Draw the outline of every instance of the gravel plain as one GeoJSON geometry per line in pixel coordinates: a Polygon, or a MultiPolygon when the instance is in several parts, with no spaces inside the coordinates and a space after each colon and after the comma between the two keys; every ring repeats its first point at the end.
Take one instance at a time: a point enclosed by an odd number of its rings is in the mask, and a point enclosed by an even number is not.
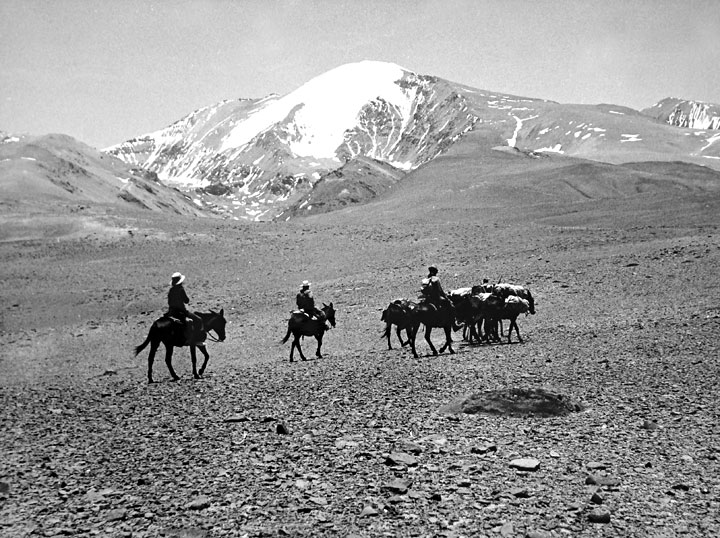
{"type": "MultiPolygon", "coordinates": [[[[512,212],[484,220],[468,214],[407,216],[394,224],[374,219],[337,224],[339,217],[252,224],[141,214],[119,216],[93,208],[80,211],[97,225],[73,237],[37,218],[35,235],[0,243],[2,287],[0,536],[46,536],[190,537],[329,536],[563,537],[568,536],[706,537],[720,535],[720,415],[717,398],[720,321],[720,198],[685,195],[671,202],[648,195],[558,209],[512,212]],[[523,343],[468,346],[456,332],[455,354],[430,355],[426,343],[418,341],[419,360],[394,340],[390,351],[382,338],[381,310],[394,298],[415,296],[428,264],[438,265],[445,289],[472,285],[486,278],[528,285],[536,299],[537,315],[518,319],[523,343]],[[160,355],[154,364],[155,385],[146,384],[146,353],[133,357],[133,348],[143,341],[153,320],[163,313],[168,276],[178,269],[187,275],[187,289],[196,310],[223,309],[229,322],[227,342],[208,344],[211,360],[204,378],[193,380],[187,348],[176,350],[173,364],[182,380],[172,383],[160,355]],[[515,388],[552,390],[582,404],[584,410],[556,417],[440,413],[440,408],[466,394],[515,388]],[[323,358],[289,363],[289,345],[280,344],[299,283],[311,279],[317,300],[336,305],[338,326],[325,336],[323,358]]],[[[302,342],[307,357],[314,356],[314,342],[307,338],[302,342]]]]}

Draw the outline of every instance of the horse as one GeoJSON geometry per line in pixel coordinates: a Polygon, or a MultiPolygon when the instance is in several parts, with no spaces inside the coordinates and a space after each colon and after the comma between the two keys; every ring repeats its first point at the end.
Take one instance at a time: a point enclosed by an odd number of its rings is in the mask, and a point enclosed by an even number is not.
{"type": "Polygon", "coordinates": [[[411,316],[411,311],[416,307],[416,303],[405,299],[397,299],[389,304],[387,308],[382,313],[381,320],[387,324],[381,338],[387,337],[388,349],[392,350],[391,341],[391,329],[392,325],[396,325],[396,333],[402,347],[407,346],[410,342],[412,333],[415,329],[414,322],[411,316]],[[406,330],[407,341],[403,342],[401,331],[406,330]]]}
{"type": "Polygon", "coordinates": [[[510,296],[516,296],[528,301],[529,314],[534,315],[535,313],[535,301],[529,289],[522,286],[506,283],[499,283],[492,286],[491,292],[505,299],[506,299],[510,296]]]}
{"type": "MultiPolygon", "coordinates": [[[[287,342],[291,334],[294,336],[291,346],[290,357],[290,362],[293,362],[293,357],[294,349],[297,348],[302,360],[306,361],[300,345],[300,336],[314,336],[317,340],[318,344],[316,352],[316,358],[322,358],[321,349],[323,336],[327,329],[325,324],[325,320],[316,320],[312,319],[303,312],[297,311],[292,313],[288,323],[288,328],[287,333],[282,341],[283,344],[287,342]]],[[[332,301],[329,305],[323,304],[322,311],[326,319],[330,323],[332,327],[336,327],[335,312],[332,301]]]]}
{"type": "Polygon", "coordinates": [[[464,318],[466,316],[461,316],[457,309],[459,304],[466,305],[467,299],[473,292],[474,286],[473,288],[467,287],[453,289],[447,294],[449,298],[456,310],[456,318],[463,330],[463,339],[471,341],[474,332],[474,328],[468,324],[464,318]]]}
{"type": "Polygon", "coordinates": [[[135,357],[150,344],[150,350],[148,358],[148,382],[153,384],[152,369],[155,355],[160,343],[164,344],[166,351],[165,361],[171,377],[176,382],[179,378],[174,371],[171,361],[174,347],[190,346],[190,351],[194,378],[199,379],[203,374],[208,363],[209,355],[203,343],[210,330],[216,332],[217,338],[210,337],[216,341],[221,342],[225,340],[225,331],[226,321],[223,308],[218,312],[211,311],[207,313],[195,312],[202,320],[204,329],[189,343],[184,325],[166,315],[156,320],[152,325],[145,341],[135,348],[135,357]],[[196,346],[204,356],[204,361],[198,373],[196,368],[196,346]]]}
{"type": "Polygon", "coordinates": [[[455,317],[458,324],[468,330],[467,341],[472,344],[474,338],[479,344],[484,340],[488,342],[489,334],[493,332],[488,325],[487,316],[487,301],[490,295],[489,293],[474,293],[470,295],[452,296],[455,309],[455,317]],[[482,330],[483,323],[485,323],[485,336],[482,330]]]}
{"type": "Polygon", "coordinates": [[[447,348],[453,355],[451,331],[460,327],[455,327],[453,307],[450,305],[444,308],[439,308],[435,305],[426,301],[422,301],[417,304],[416,308],[412,310],[411,318],[413,321],[414,329],[410,341],[412,351],[415,358],[418,358],[415,343],[420,324],[425,325],[425,339],[429,345],[433,354],[437,357],[438,353],[430,339],[432,328],[436,327],[444,329],[446,338],[445,344],[440,348],[439,353],[444,352],[447,348]]]}
{"type": "Polygon", "coordinates": [[[505,319],[510,320],[510,326],[508,330],[508,344],[510,344],[513,326],[515,328],[516,334],[519,342],[522,343],[522,339],[520,335],[518,326],[516,321],[518,316],[522,313],[526,314],[531,313],[531,305],[529,301],[513,294],[503,300],[500,296],[492,295],[488,301],[488,311],[486,319],[486,326],[489,319],[495,322],[505,319]]]}

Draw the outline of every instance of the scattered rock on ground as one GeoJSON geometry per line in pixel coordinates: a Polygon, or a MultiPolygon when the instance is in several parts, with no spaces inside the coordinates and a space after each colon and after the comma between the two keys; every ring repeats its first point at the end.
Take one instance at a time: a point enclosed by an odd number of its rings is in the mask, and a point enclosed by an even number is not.
{"type": "Polygon", "coordinates": [[[385,461],[386,465],[402,465],[410,467],[415,466],[418,464],[417,458],[409,454],[401,452],[395,452],[388,455],[385,461]]]}
{"type": "Polygon", "coordinates": [[[211,503],[210,499],[206,496],[199,496],[189,502],[186,506],[189,510],[201,510],[209,507],[211,503]]]}
{"type": "Polygon", "coordinates": [[[445,414],[474,414],[481,413],[514,416],[539,416],[543,417],[564,416],[570,413],[581,411],[583,407],[580,403],[565,395],[540,388],[510,388],[508,389],[495,390],[473,393],[459,398],[441,407],[439,412],[445,414]]]}
{"type": "Polygon", "coordinates": [[[601,508],[597,508],[588,513],[588,520],[593,523],[610,523],[611,519],[611,515],[609,511],[605,509],[601,508]]]}
{"type": "Polygon", "coordinates": [[[517,469],[521,471],[537,471],[540,465],[540,461],[536,459],[532,458],[521,458],[513,460],[509,463],[510,467],[517,469]]]}

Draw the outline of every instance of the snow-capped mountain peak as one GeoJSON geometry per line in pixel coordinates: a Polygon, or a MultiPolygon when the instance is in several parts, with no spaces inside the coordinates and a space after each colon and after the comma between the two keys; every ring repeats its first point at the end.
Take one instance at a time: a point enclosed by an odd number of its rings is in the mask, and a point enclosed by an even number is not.
{"type": "Polygon", "coordinates": [[[297,201],[324,175],[336,170],[353,158],[369,158],[403,171],[414,169],[435,157],[471,128],[479,118],[470,110],[466,97],[452,84],[435,77],[418,75],[395,64],[375,61],[364,61],[340,66],[313,79],[286,96],[223,102],[197,111],[164,129],[123,143],[105,150],[121,159],[149,169],[168,182],[225,196],[244,217],[256,220],[272,218],[297,201]]]}
{"type": "Polygon", "coordinates": [[[394,64],[374,61],[364,61],[341,66],[318,76],[291,93],[276,101],[269,102],[228,133],[219,151],[225,151],[243,146],[251,141],[259,132],[263,132],[280,122],[292,120],[299,136],[289,141],[289,149],[297,156],[321,158],[336,158],[337,148],[342,144],[345,131],[356,125],[359,112],[368,102],[381,98],[397,109],[405,121],[411,108],[411,98],[396,84],[408,71],[394,64]]]}

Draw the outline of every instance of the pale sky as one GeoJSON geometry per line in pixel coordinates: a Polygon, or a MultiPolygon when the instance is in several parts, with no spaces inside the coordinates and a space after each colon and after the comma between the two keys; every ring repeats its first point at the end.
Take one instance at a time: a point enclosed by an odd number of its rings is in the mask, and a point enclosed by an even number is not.
{"type": "Polygon", "coordinates": [[[643,109],[668,96],[720,103],[720,0],[703,0],[171,0],[0,0],[0,131],[22,134],[65,133],[99,149],[164,127],[199,108],[227,99],[262,97],[270,93],[287,94],[322,73],[346,63],[368,60],[390,61],[419,74],[433,75],[477,88],[568,103],[609,103],[643,109]]]}

